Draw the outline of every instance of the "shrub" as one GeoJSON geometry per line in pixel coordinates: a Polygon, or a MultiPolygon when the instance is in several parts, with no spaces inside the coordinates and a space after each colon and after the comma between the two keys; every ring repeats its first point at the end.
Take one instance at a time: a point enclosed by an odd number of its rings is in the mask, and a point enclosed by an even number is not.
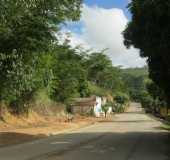
{"type": "Polygon", "coordinates": [[[111,107],[110,103],[106,103],[106,104],[102,106],[102,111],[103,111],[105,115],[105,119],[106,118],[108,110],[109,110],[109,107],[111,107]]]}
{"type": "Polygon", "coordinates": [[[149,96],[142,97],[141,99],[141,103],[144,108],[151,108],[153,105],[154,101],[152,97],[148,95],[149,96]]]}
{"type": "Polygon", "coordinates": [[[121,93],[118,93],[114,98],[115,102],[119,104],[123,105],[129,101],[129,96],[125,94],[121,93]]]}
{"type": "Polygon", "coordinates": [[[123,113],[125,110],[125,106],[118,103],[115,103],[114,108],[116,110],[113,110],[117,113],[123,113]]]}

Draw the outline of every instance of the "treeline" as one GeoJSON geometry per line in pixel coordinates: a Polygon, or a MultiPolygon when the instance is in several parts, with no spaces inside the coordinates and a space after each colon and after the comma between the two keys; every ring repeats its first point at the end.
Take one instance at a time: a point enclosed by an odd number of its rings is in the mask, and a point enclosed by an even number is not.
{"type": "Polygon", "coordinates": [[[145,67],[139,68],[131,68],[123,69],[122,72],[123,80],[124,80],[127,87],[128,92],[130,96],[132,102],[133,101],[139,102],[141,101],[141,97],[143,97],[143,93],[147,91],[147,87],[146,87],[148,80],[149,82],[148,73],[148,69],[145,65],[145,67]]]}
{"type": "Polygon", "coordinates": [[[73,97],[86,97],[94,94],[96,95],[119,94],[123,93],[128,95],[128,91],[122,77],[122,73],[120,69],[112,66],[111,60],[102,52],[89,54],[89,53],[78,48],[72,48],[67,40],[62,45],[59,38],[58,40],[56,34],[60,30],[60,26],[66,21],[74,21],[79,20],[81,12],[80,12],[82,1],[80,0],[47,0],[49,1],[41,0],[9,0],[7,1],[0,1],[0,76],[0,100],[1,106],[5,105],[11,113],[17,114],[28,113],[32,102],[35,100],[35,95],[42,91],[51,101],[57,102],[66,103],[73,97]]]}
{"type": "MultiPolygon", "coordinates": [[[[54,63],[61,59],[60,57],[56,58],[55,52],[59,53],[64,52],[72,52],[72,49],[68,50],[62,46],[58,46],[58,40],[55,35],[58,30],[59,32],[60,25],[66,21],[74,21],[79,19],[80,15],[81,0],[63,1],[50,0],[46,1],[42,0],[14,0],[10,1],[0,1],[0,76],[1,74],[0,83],[0,100],[1,104],[4,104],[9,107],[11,111],[17,114],[28,111],[28,105],[34,94],[38,89],[44,87],[49,89],[50,96],[54,96],[57,91],[56,86],[61,84],[60,79],[55,77],[63,71],[61,69],[57,74],[58,66],[54,67],[54,63]]],[[[71,79],[69,83],[72,83],[71,79]]]]}
{"type": "Polygon", "coordinates": [[[127,87],[128,92],[131,99],[131,101],[133,101],[141,103],[144,108],[145,108],[146,112],[152,113],[160,117],[169,119],[168,116],[169,112],[169,108],[167,103],[165,100],[165,96],[163,91],[149,78],[148,74],[148,68],[146,67],[142,67],[144,68],[133,68],[125,69],[121,72],[123,72],[123,78],[127,87]]]}
{"type": "Polygon", "coordinates": [[[149,76],[152,80],[148,86],[148,91],[145,97],[145,105],[156,107],[156,106],[163,107],[167,107],[167,113],[170,106],[170,55],[169,51],[170,43],[169,39],[170,31],[169,29],[170,25],[170,20],[169,22],[170,15],[169,8],[170,0],[165,1],[163,2],[159,0],[149,1],[151,0],[142,0],[144,1],[137,0],[133,0],[128,7],[132,15],[132,19],[124,32],[124,36],[125,40],[124,42],[127,47],[133,46],[140,49],[140,56],[147,58],[149,69],[149,76]]]}

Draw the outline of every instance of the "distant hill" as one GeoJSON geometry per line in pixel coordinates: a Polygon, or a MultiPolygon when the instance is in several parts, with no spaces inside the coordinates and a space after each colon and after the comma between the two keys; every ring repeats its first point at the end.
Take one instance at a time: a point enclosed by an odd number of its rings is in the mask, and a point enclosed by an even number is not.
{"type": "Polygon", "coordinates": [[[125,74],[127,74],[138,77],[141,76],[145,76],[143,77],[148,76],[149,72],[148,73],[148,68],[146,65],[145,67],[139,68],[132,68],[122,69],[122,72],[125,74]]]}

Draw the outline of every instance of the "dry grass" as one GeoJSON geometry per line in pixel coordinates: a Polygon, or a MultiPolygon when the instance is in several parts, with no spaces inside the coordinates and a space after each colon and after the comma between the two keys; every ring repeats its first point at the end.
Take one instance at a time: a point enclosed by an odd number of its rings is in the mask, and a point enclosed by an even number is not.
{"type": "Polygon", "coordinates": [[[74,118],[72,122],[68,122],[65,116],[61,117],[51,116],[45,117],[47,116],[41,116],[34,112],[33,112],[27,117],[16,117],[8,113],[4,116],[4,118],[5,122],[0,121],[0,147],[5,146],[23,143],[26,142],[47,137],[54,134],[63,133],[69,130],[73,130],[92,124],[96,122],[100,122],[109,121],[109,116],[107,119],[103,118],[98,118],[81,116],[77,115],[74,118]]]}

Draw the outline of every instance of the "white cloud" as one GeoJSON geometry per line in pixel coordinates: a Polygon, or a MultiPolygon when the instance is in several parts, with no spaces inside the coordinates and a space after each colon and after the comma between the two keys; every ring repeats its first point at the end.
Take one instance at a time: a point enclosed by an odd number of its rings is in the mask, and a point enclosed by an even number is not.
{"type": "Polygon", "coordinates": [[[76,33],[72,33],[71,43],[73,46],[79,44],[79,43],[85,46],[85,48],[89,48],[91,47],[96,49],[99,50],[106,48],[108,48],[107,53],[111,58],[113,62],[113,64],[118,65],[122,65],[125,67],[139,67],[145,65],[145,59],[140,58],[138,52],[139,54],[139,51],[133,48],[127,50],[123,43],[123,39],[122,32],[125,28],[128,22],[128,20],[123,11],[123,10],[115,8],[109,9],[100,8],[96,6],[92,7],[91,7],[84,5],[82,10],[82,14],[81,23],[83,24],[82,33],[78,34],[76,33]]]}

